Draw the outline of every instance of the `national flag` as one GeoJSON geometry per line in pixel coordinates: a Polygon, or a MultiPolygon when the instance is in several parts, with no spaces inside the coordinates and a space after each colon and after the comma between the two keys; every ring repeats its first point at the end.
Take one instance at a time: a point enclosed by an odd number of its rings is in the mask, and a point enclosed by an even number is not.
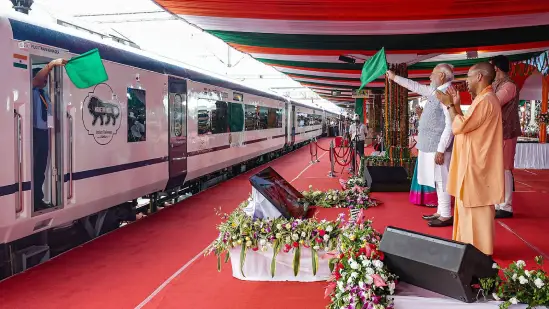
{"type": "Polygon", "coordinates": [[[104,82],[108,80],[108,76],[97,48],[75,57],[74,57],[68,61],[65,67],[68,76],[75,86],[80,89],[88,88],[104,82]]]}
{"type": "Polygon", "coordinates": [[[382,75],[385,74],[388,69],[384,47],[382,49],[364,63],[361,75],[361,87],[358,89],[360,90],[367,84],[382,75]]]}
{"type": "Polygon", "coordinates": [[[28,56],[20,54],[14,53],[13,56],[14,59],[13,66],[17,68],[26,69],[28,68],[28,56]]]}

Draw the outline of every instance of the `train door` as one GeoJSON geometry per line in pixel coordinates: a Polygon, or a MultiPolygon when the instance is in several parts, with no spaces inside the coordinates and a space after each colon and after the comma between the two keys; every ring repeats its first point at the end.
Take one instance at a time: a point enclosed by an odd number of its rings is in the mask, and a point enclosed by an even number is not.
{"type": "Polygon", "coordinates": [[[295,144],[296,126],[296,116],[295,105],[292,105],[291,118],[291,143],[292,145],[295,144]]]}
{"type": "Polygon", "coordinates": [[[286,102],[284,106],[285,106],[285,120],[286,122],[284,127],[285,137],[285,144],[287,147],[288,143],[288,124],[290,120],[289,117],[289,111],[288,113],[289,104],[286,102]]]}
{"type": "Polygon", "coordinates": [[[169,77],[168,109],[169,115],[169,130],[170,134],[169,151],[169,174],[170,180],[167,187],[175,187],[183,184],[187,173],[187,124],[186,120],[187,114],[187,85],[186,80],[173,77],[169,77]]]}
{"type": "MultiPolygon", "coordinates": [[[[47,75],[43,69],[55,59],[41,48],[35,48],[36,54],[30,53],[31,70],[30,75],[30,118],[29,125],[31,154],[29,157],[31,161],[31,197],[29,203],[31,207],[33,216],[64,208],[65,203],[64,194],[65,173],[66,165],[68,169],[68,185],[72,186],[72,162],[65,161],[65,150],[69,149],[68,157],[72,158],[71,144],[72,140],[72,127],[67,131],[68,124],[72,124],[72,116],[68,114],[63,97],[63,81],[67,77],[62,66],[54,66],[47,75]]],[[[63,57],[64,52],[58,50],[55,54],[56,59],[63,57]]],[[[68,198],[72,197],[72,187],[70,188],[68,198]]],[[[31,44],[31,49],[36,46],[31,44]]]]}

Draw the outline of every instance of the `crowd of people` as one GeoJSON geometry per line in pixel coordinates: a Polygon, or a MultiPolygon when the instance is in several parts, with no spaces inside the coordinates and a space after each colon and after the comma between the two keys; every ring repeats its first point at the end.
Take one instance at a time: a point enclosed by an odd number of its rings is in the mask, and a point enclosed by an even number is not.
{"type": "Polygon", "coordinates": [[[466,81],[468,90],[474,100],[465,115],[462,111],[460,94],[452,85],[454,79],[453,66],[448,64],[439,64],[433,70],[430,76],[431,84],[427,86],[396,75],[391,71],[387,71],[387,77],[394,82],[426,98],[427,102],[423,108],[418,110],[419,120],[417,148],[418,156],[410,193],[410,202],[419,205],[437,207],[436,213],[423,215],[429,226],[434,227],[453,226],[453,240],[471,244],[487,255],[493,255],[493,246],[495,219],[512,217],[513,168],[517,137],[521,135],[519,116],[519,89],[508,75],[510,64],[506,56],[496,56],[489,62],[478,63],[469,69],[466,81]],[[454,201],[454,209],[452,213],[452,196],[454,201]]]}

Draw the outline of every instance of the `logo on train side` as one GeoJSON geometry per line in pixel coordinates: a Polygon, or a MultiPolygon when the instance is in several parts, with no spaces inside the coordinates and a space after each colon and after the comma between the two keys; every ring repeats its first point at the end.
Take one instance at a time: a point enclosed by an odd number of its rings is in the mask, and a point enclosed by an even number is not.
{"type": "Polygon", "coordinates": [[[82,114],[82,118],[83,124],[88,132],[88,135],[92,135],[97,143],[101,145],[106,145],[110,143],[120,128],[121,124],[120,118],[121,110],[121,105],[111,87],[107,84],[102,83],[95,86],[91,92],[83,99],[82,114]]]}

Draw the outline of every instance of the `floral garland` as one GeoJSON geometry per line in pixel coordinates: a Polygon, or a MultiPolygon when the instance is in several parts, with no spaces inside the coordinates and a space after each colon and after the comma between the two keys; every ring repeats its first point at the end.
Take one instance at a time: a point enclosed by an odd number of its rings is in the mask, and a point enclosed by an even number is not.
{"type": "Polygon", "coordinates": [[[525,261],[520,260],[513,263],[507,268],[502,270],[495,262],[493,267],[499,269],[503,275],[501,278],[499,275],[493,278],[488,278],[480,280],[482,290],[488,292],[493,291],[492,297],[496,300],[503,300],[504,302],[500,305],[500,309],[506,309],[515,304],[523,303],[528,305],[528,309],[540,306],[549,307],[549,278],[546,273],[541,267],[543,266],[543,258],[540,256],[535,259],[539,267],[537,270],[527,270],[525,261]]]}
{"type": "Polygon", "coordinates": [[[341,230],[340,226],[344,221],[341,214],[336,221],[318,221],[314,218],[302,220],[298,219],[288,219],[281,217],[273,220],[261,219],[254,219],[245,213],[244,209],[252,199],[250,198],[242,203],[237,209],[230,214],[221,214],[222,219],[226,220],[218,226],[219,236],[205,251],[205,256],[214,253],[217,257],[218,272],[221,270],[221,259],[224,253],[224,260],[226,264],[229,259],[229,251],[234,248],[241,247],[240,260],[241,275],[245,276],[243,270],[247,249],[266,252],[270,246],[274,251],[271,266],[271,274],[274,278],[276,268],[276,257],[280,251],[287,253],[293,251],[294,255],[293,264],[294,276],[299,273],[301,250],[305,248],[310,248],[312,255],[312,263],[313,275],[316,275],[318,267],[318,250],[331,251],[336,249],[341,230]]]}
{"type": "MultiPolygon", "coordinates": [[[[343,191],[332,189],[324,192],[319,190],[313,190],[313,186],[309,186],[309,191],[303,191],[302,194],[309,205],[312,205],[325,208],[341,208],[362,209],[366,209],[370,207],[374,207],[379,205],[378,201],[370,197],[368,188],[362,187],[357,184],[352,187],[343,191]]],[[[348,187],[347,183],[346,187],[348,187]]]]}
{"type": "Polygon", "coordinates": [[[394,309],[393,301],[389,296],[394,294],[397,281],[397,277],[389,271],[383,261],[385,256],[378,248],[381,236],[371,225],[371,220],[362,223],[350,224],[344,227],[339,239],[339,256],[330,260],[330,267],[334,275],[325,293],[331,297],[331,302],[327,309],[359,309],[363,308],[374,309],[394,309]]]}
{"type": "Polygon", "coordinates": [[[537,122],[540,124],[544,123],[545,124],[549,124],[549,113],[540,113],[537,118],[537,122]]]}

